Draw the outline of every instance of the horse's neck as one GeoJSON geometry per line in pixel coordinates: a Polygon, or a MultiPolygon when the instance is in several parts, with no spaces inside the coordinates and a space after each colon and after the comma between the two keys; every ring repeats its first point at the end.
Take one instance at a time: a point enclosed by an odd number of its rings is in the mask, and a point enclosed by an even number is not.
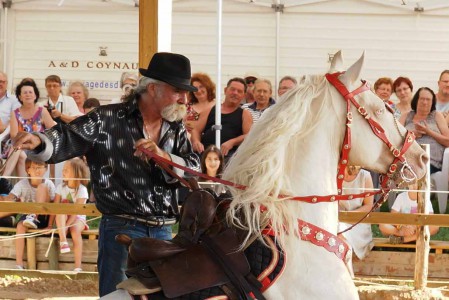
{"type": "MultiPolygon", "coordinates": [[[[337,190],[336,178],[337,172],[337,166],[339,155],[338,151],[340,140],[335,140],[335,127],[332,132],[328,129],[318,127],[314,134],[310,134],[308,139],[303,141],[298,148],[297,155],[297,159],[298,163],[292,175],[295,179],[294,183],[296,195],[304,196],[319,195],[327,195],[336,194],[337,190]],[[334,134],[329,134],[330,131],[334,134]]],[[[336,234],[338,219],[338,202],[330,203],[308,204],[308,203],[292,201],[291,205],[298,210],[298,218],[302,219],[320,227],[336,234]]]]}

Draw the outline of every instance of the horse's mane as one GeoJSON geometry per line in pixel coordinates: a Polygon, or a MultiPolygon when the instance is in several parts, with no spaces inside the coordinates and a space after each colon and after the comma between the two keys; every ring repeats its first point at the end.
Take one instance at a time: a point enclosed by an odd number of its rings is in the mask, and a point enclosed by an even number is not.
{"type": "Polygon", "coordinates": [[[286,171],[290,169],[298,139],[302,140],[306,138],[316,126],[325,106],[328,105],[333,106],[327,101],[313,101],[318,98],[323,99],[330,98],[328,81],[321,75],[310,75],[303,78],[296,88],[290,91],[275,105],[269,108],[253,127],[226,168],[223,178],[248,187],[244,190],[232,189],[233,198],[228,213],[229,220],[238,226],[249,230],[248,238],[252,235],[260,233],[261,219],[261,206],[266,208],[266,217],[270,220],[272,228],[278,233],[278,239],[283,246],[285,230],[297,233],[297,223],[290,220],[296,220],[294,214],[279,197],[279,195],[290,195],[294,197],[292,179],[286,171]]]}

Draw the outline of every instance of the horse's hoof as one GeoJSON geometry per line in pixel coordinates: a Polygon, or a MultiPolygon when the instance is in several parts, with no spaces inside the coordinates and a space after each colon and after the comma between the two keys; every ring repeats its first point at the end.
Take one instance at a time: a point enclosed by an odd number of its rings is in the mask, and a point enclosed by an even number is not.
{"type": "Polygon", "coordinates": [[[115,236],[115,239],[117,242],[126,246],[130,246],[132,242],[132,240],[128,235],[124,234],[120,234],[115,236]]]}

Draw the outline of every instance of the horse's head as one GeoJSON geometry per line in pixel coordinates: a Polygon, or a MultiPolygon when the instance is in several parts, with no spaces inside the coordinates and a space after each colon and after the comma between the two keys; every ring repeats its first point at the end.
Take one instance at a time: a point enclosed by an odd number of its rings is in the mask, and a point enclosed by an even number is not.
{"type": "MultiPolygon", "coordinates": [[[[330,71],[326,76],[331,84],[335,87],[334,92],[341,95],[335,99],[341,99],[340,107],[344,111],[340,112],[346,116],[347,127],[350,131],[350,136],[345,138],[342,151],[348,150],[348,158],[339,160],[341,166],[345,164],[360,165],[368,169],[381,173],[393,173],[397,168],[399,176],[395,177],[399,180],[412,180],[420,178],[425,175],[426,165],[428,158],[423,149],[414,140],[414,136],[407,135],[407,131],[394,117],[392,109],[379,98],[375,93],[370,90],[367,82],[361,79],[361,73],[364,61],[364,55],[343,73],[337,73],[343,60],[339,51],[333,58],[330,71]]],[[[343,173],[342,169],[339,174],[343,173]]]]}

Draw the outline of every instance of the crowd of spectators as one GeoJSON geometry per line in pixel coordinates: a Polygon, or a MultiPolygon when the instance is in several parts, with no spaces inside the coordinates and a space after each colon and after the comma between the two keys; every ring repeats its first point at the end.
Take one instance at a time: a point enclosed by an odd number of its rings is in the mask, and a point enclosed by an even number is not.
{"type": "MultiPolygon", "coordinates": [[[[191,78],[191,83],[198,91],[188,93],[187,113],[184,122],[194,150],[202,157],[201,162],[202,172],[212,177],[220,177],[228,161],[254,125],[270,107],[281,101],[284,94],[297,85],[297,80],[292,76],[285,76],[279,81],[277,93],[273,95],[273,86],[270,80],[251,72],[242,77],[230,78],[224,90],[224,99],[222,103],[216,103],[216,85],[207,73],[194,73],[191,78]],[[221,109],[221,128],[215,125],[215,109],[219,104],[221,109]],[[216,129],[220,129],[220,147],[216,146],[216,129]]],[[[48,98],[39,104],[40,94],[36,84],[32,78],[25,78],[16,87],[15,96],[6,90],[8,80],[6,74],[0,72],[0,132],[8,133],[12,138],[20,131],[42,131],[59,123],[69,123],[81,115],[89,113],[101,105],[97,98],[89,98],[89,91],[81,81],[70,82],[66,95],[62,94],[61,78],[56,75],[50,75],[44,80],[48,98]]],[[[413,94],[414,86],[409,78],[401,76],[394,80],[388,77],[381,77],[375,82],[373,91],[393,110],[396,117],[407,129],[414,132],[418,142],[430,144],[431,160],[431,173],[441,170],[444,149],[449,146],[449,69],[440,74],[437,93],[426,87],[421,87],[413,94]],[[394,94],[397,100],[391,99],[394,94]]],[[[65,188],[71,191],[75,190],[74,198],[68,202],[85,203],[90,198],[80,176],[76,182],[64,179],[62,163],[48,166],[55,171],[44,174],[49,167],[29,161],[23,151],[12,151],[5,139],[2,143],[2,159],[8,158],[3,175],[9,176],[14,174],[23,178],[11,189],[11,185],[1,193],[1,200],[9,200],[31,202],[49,202],[55,199],[55,183],[58,191],[65,188]],[[53,182],[46,179],[42,182],[41,178],[60,179],[53,182]]],[[[50,222],[43,216],[30,215],[16,216],[0,212],[0,223],[17,227],[17,232],[25,232],[27,228],[52,227],[54,218],[50,218],[50,222]]],[[[372,233],[368,225],[361,224],[342,236],[353,246],[356,255],[361,259],[367,255],[372,246],[372,233]]],[[[345,172],[344,187],[349,188],[375,188],[378,181],[362,168],[350,166],[345,172]]],[[[393,243],[414,241],[416,228],[411,226],[381,225],[380,230],[393,243]]],[[[64,216],[56,218],[56,225],[61,230],[67,225],[75,225],[71,231],[74,241],[79,239],[78,233],[85,228],[85,219],[79,216],[64,216]]],[[[392,208],[392,213],[399,212],[413,213],[416,201],[416,193],[401,193],[392,208]]],[[[123,92],[110,103],[121,103],[138,83],[138,74],[124,72],[120,84],[123,92]]],[[[340,203],[340,209],[347,211],[369,211],[373,202],[373,197],[340,203]]],[[[24,239],[19,239],[17,243],[17,268],[23,268],[23,255],[24,239]]],[[[65,163],[71,175],[86,162],[81,159],[65,163]]],[[[61,233],[61,254],[71,251],[66,239],[65,231],[61,233]]],[[[75,246],[77,260],[75,270],[81,270],[80,246],[79,241],[75,246]]],[[[56,201],[65,200],[57,193],[56,201]]],[[[341,223],[340,229],[346,228],[350,225],[341,223]]],[[[432,228],[431,233],[435,233],[439,228],[432,228]]],[[[221,187],[217,192],[225,191],[221,187]]],[[[205,183],[209,180],[199,179],[205,183]]]]}

